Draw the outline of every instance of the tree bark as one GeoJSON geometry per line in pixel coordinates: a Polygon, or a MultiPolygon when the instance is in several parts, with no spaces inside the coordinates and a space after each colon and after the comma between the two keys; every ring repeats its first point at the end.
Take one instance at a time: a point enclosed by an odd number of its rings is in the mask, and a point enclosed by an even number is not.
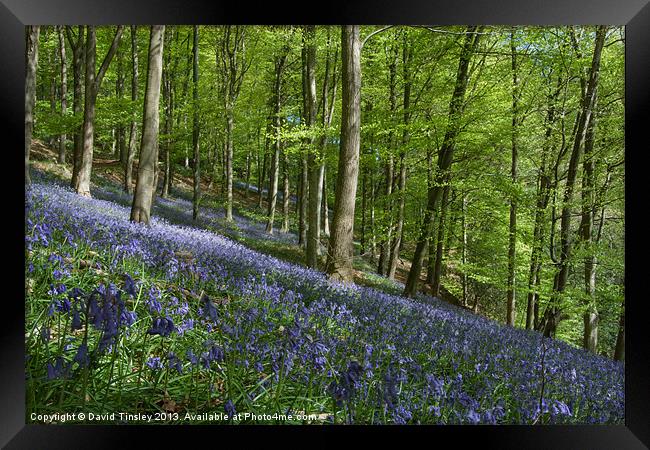
{"type": "MultiPolygon", "coordinates": [[[[65,41],[63,33],[63,26],[57,26],[58,38],[61,75],[61,88],[60,92],[61,100],[61,113],[63,118],[65,118],[67,111],[67,76],[66,51],[65,41]]],[[[58,164],[65,164],[66,160],[66,134],[62,133],[59,138],[59,147],[58,164]]]]}
{"type": "Polygon", "coordinates": [[[29,168],[29,157],[33,130],[34,122],[33,112],[35,103],[36,91],[36,72],[38,64],[38,53],[40,26],[27,26],[25,33],[26,52],[25,55],[26,79],[25,86],[25,150],[25,182],[27,185],[31,184],[29,168]]]}
{"type": "Polygon", "coordinates": [[[321,213],[322,217],[322,232],[324,236],[329,237],[330,235],[329,212],[327,192],[327,171],[325,166],[323,163],[323,180],[322,203],[321,201],[322,211],[321,213]]]}
{"type": "Polygon", "coordinates": [[[359,25],[344,25],[342,29],[341,39],[343,68],[342,73],[342,112],[339,160],[336,189],[333,226],[329,246],[327,266],[327,272],[332,280],[351,281],[353,277],[353,236],[355,203],[359,166],[360,128],[360,93],[361,79],[359,25]]]}
{"type": "Polygon", "coordinates": [[[619,328],[616,341],[614,355],[614,360],[619,361],[624,361],[625,357],[625,302],[623,299],[619,320],[619,328]]]}
{"type": "Polygon", "coordinates": [[[83,135],[81,162],[75,188],[76,192],[82,196],[91,197],[90,190],[90,183],[91,177],[94,146],[94,124],[96,99],[104,76],[107,70],[109,65],[115,54],[123,31],[123,26],[118,26],[113,42],[100,67],[99,71],[95,74],[96,46],[95,26],[87,26],[86,31],[87,37],[86,42],[85,101],[84,112],[83,135]]]}
{"type": "MultiPolygon", "coordinates": [[[[307,234],[306,251],[306,262],[308,267],[317,268],[320,251],[320,228],[322,192],[322,185],[323,181],[321,167],[322,162],[321,145],[319,149],[315,148],[315,139],[313,134],[307,139],[309,189],[308,200],[307,234]]],[[[316,82],[316,59],[315,26],[311,25],[305,27],[305,32],[303,36],[303,45],[305,49],[306,81],[304,85],[306,89],[304,97],[305,101],[304,107],[307,127],[312,134],[316,125],[317,115],[316,82]]]]}
{"type": "MultiPolygon", "coordinates": [[[[84,29],[83,25],[78,27],[78,34],[75,41],[71,26],[65,26],[66,35],[73,52],[73,112],[75,117],[79,117],[82,113],[83,91],[84,52],[85,48],[84,41],[84,29]]],[[[76,127],[74,135],[73,166],[70,187],[74,188],[76,184],[81,162],[82,144],[82,124],[76,127]]]]}
{"type": "Polygon", "coordinates": [[[198,25],[194,25],[193,30],[193,120],[193,131],[192,135],[194,166],[193,167],[193,220],[198,220],[199,210],[199,205],[201,196],[200,177],[199,125],[198,83],[199,77],[199,61],[198,44],[199,36],[198,25]]]}
{"type": "MultiPolygon", "coordinates": [[[[590,117],[585,137],[583,165],[582,192],[582,214],[580,228],[580,240],[586,254],[584,261],[585,309],[583,316],[584,329],[583,336],[583,348],[593,353],[597,353],[598,341],[598,327],[599,317],[595,294],[596,284],[596,259],[593,238],[593,229],[595,202],[595,189],[593,152],[596,121],[595,112],[590,117]]],[[[593,109],[596,110],[597,96],[596,92],[593,109]]]]}
{"type": "Polygon", "coordinates": [[[289,161],[288,156],[286,151],[283,151],[283,221],[281,231],[285,233],[289,231],[289,208],[290,196],[289,173],[289,161]]]}
{"type": "Polygon", "coordinates": [[[155,166],[158,160],[159,106],[162,70],[163,40],[165,26],[155,25],[151,27],[148,60],[147,81],[145,94],[140,157],[135,192],[132,205],[130,221],[149,224],[153,191],[155,190],[155,166]]]}
{"type": "Polygon", "coordinates": [[[438,169],[436,173],[434,186],[429,190],[426,210],[404,292],[404,296],[414,297],[417,290],[423,259],[427,245],[434,212],[437,208],[442,192],[441,186],[447,184],[457,137],[460,130],[460,120],[464,107],[464,98],[469,76],[469,62],[478,45],[481,35],[476,33],[477,27],[469,26],[467,30],[459,61],[454,91],[450,103],[448,124],[443,143],[438,153],[438,169]]]}
{"type": "MultiPolygon", "coordinates": [[[[116,55],[117,63],[116,94],[118,100],[122,99],[124,95],[124,84],[123,61],[123,52],[118,48],[116,55]]],[[[120,123],[116,129],[117,150],[120,162],[123,167],[126,163],[127,155],[124,126],[120,123]]]]}
{"type": "MultiPolygon", "coordinates": [[[[450,187],[448,183],[444,188],[442,196],[442,200],[440,206],[440,216],[438,226],[438,233],[436,241],[435,260],[431,290],[431,295],[435,297],[440,297],[440,289],[442,269],[442,263],[444,236],[448,204],[448,199],[450,187]]],[[[431,254],[433,249],[429,249],[431,254]]]]}
{"type": "MultiPolygon", "coordinates": [[[[133,162],[136,154],[137,124],[135,118],[136,117],[135,112],[133,112],[130,127],[130,131],[125,170],[125,190],[128,194],[132,192],[133,178],[133,162]]],[[[137,36],[137,26],[132,25],[130,29],[131,35],[132,59],[132,63],[131,98],[132,102],[137,101],[138,91],[138,59],[137,36]]]]}
{"type": "Polygon", "coordinates": [[[280,55],[275,58],[275,74],[274,88],[272,97],[273,101],[273,114],[272,118],[273,124],[273,131],[275,136],[273,152],[271,160],[271,164],[269,190],[269,197],[267,218],[266,233],[273,234],[274,221],[277,199],[279,180],[280,152],[281,152],[281,100],[282,76],[287,55],[289,49],[285,48],[280,55]]]}

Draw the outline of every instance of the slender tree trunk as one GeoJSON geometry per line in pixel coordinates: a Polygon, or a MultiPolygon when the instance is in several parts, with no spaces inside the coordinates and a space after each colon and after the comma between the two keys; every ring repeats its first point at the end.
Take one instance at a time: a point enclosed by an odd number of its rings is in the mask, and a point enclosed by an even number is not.
{"type": "Polygon", "coordinates": [[[270,132],[270,124],[266,128],[267,132],[267,136],[265,139],[265,143],[263,160],[261,170],[261,175],[258,179],[258,208],[261,210],[263,207],[263,199],[264,181],[266,178],[267,161],[268,157],[268,152],[269,140],[268,135],[270,132]]]}
{"type": "MultiPolygon", "coordinates": [[[[308,267],[317,268],[320,251],[320,228],[322,192],[322,159],[321,146],[315,149],[315,140],[313,136],[308,139],[308,172],[309,181],[307,242],[306,243],[306,261],[308,267]]],[[[307,127],[312,130],[316,127],[317,115],[316,82],[316,55],[315,26],[311,25],[305,27],[303,44],[305,48],[306,63],[305,103],[304,107],[307,120],[307,127]]]]}
{"type": "Polygon", "coordinates": [[[405,156],[403,153],[400,157],[399,191],[400,195],[399,200],[397,224],[395,235],[392,242],[388,267],[388,273],[387,275],[389,279],[394,279],[398,261],[399,259],[400,248],[402,244],[402,240],[404,220],[406,177],[406,167],[405,156]]]}
{"type": "Polygon", "coordinates": [[[26,52],[25,57],[26,76],[25,89],[25,182],[27,185],[31,184],[31,180],[29,170],[29,158],[33,129],[34,121],[33,112],[35,103],[36,91],[36,73],[38,62],[38,53],[40,26],[27,26],[25,33],[26,52]]]}
{"type": "MultiPolygon", "coordinates": [[[[116,55],[117,61],[116,95],[118,100],[122,99],[124,95],[124,84],[123,61],[123,53],[119,48],[116,55]]],[[[116,138],[120,163],[123,168],[126,163],[127,155],[125,139],[125,132],[123,124],[119,124],[116,129],[116,138]]]]}
{"type": "Polygon", "coordinates": [[[163,184],[161,194],[162,199],[169,196],[171,173],[171,161],[172,139],[171,137],[173,125],[174,108],[175,94],[174,81],[177,68],[178,57],[174,57],[174,62],[173,67],[170,67],[171,63],[171,42],[174,37],[177,44],[178,42],[178,33],[174,33],[174,28],[166,29],[166,38],[167,42],[164,44],[167,49],[167,58],[164,57],[163,77],[163,92],[165,108],[165,123],[164,127],[166,136],[164,148],[164,165],[163,184]]]}
{"type": "Polygon", "coordinates": [[[431,288],[433,297],[440,297],[440,289],[442,269],[442,264],[443,248],[445,224],[448,206],[448,199],[450,187],[448,183],[444,188],[440,208],[440,215],[438,227],[438,235],[436,240],[437,244],[435,252],[435,261],[431,288]]]}
{"type": "Polygon", "coordinates": [[[344,25],[342,29],[341,39],[343,68],[342,73],[342,114],[339,162],[336,189],[333,226],[329,246],[327,266],[327,272],[333,280],[348,281],[353,280],[353,235],[355,204],[359,166],[360,128],[360,93],[361,79],[359,25],[344,25]]]}
{"type": "Polygon", "coordinates": [[[288,51],[286,47],[281,54],[275,58],[275,79],[273,97],[273,118],[274,146],[271,162],[268,209],[266,231],[268,234],[273,234],[274,221],[277,199],[279,179],[280,154],[281,150],[281,99],[282,75],[288,51]]]}
{"type": "MultiPolygon", "coordinates": [[[[595,295],[596,283],[596,263],[595,250],[593,244],[593,229],[595,202],[595,189],[593,153],[596,119],[595,112],[590,118],[585,137],[582,186],[582,215],[580,227],[581,243],[586,253],[584,260],[585,306],[583,317],[584,326],[583,341],[583,348],[593,353],[597,353],[598,341],[598,326],[599,318],[595,295]]],[[[594,100],[594,110],[596,109],[597,93],[594,100]]]]}
{"type": "MultiPolygon", "coordinates": [[[[78,35],[75,41],[72,31],[72,27],[66,26],[66,34],[70,45],[73,51],[73,112],[75,117],[82,116],[83,92],[84,52],[85,48],[84,41],[84,29],[83,25],[78,27],[78,35]]],[[[82,124],[75,129],[74,138],[73,161],[72,175],[70,185],[73,189],[76,185],[78,174],[80,167],[82,148],[82,124]]]]}
{"type": "Polygon", "coordinates": [[[363,170],[362,183],[362,206],[361,204],[362,212],[361,230],[360,251],[361,255],[364,255],[366,252],[366,218],[367,204],[366,200],[367,194],[367,186],[368,170],[363,170]]]}
{"type": "Polygon", "coordinates": [[[467,226],[466,219],[467,199],[467,195],[463,193],[462,195],[461,212],[462,240],[461,259],[462,269],[461,274],[462,292],[462,305],[467,308],[468,305],[468,281],[466,264],[467,266],[467,226]]]}
{"type": "Polygon", "coordinates": [[[615,346],[614,355],[614,360],[619,361],[624,361],[625,357],[625,302],[623,299],[619,320],[619,327],[615,346]]]}
{"type": "Polygon", "coordinates": [[[423,259],[427,245],[434,212],[437,208],[442,192],[441,186],[447,183],[452,162],[456,138],[460,130],[460,120],[464,107],[464,98],[469,76],[469,62],[478,45],[480,34],[476,33],[478,27],[468,27],[459,61],[454,92],[450,102],[449,117],[444,140],[441,148],[438,153],[438,167],[433,188],[429,190],[427,207],[415,251],[404,292],[404,296],[414,297],[417,290],[423,259]]]}
{"type": "Polygon", "coordinates": [[[226,221],[231,222],[233,221],[232,207],[233,207],[233,192],[232,188],[233,178],[233,138],[232,134],[233,130],[234,114],[232,105],[228,105],[226,109],[226,178],[226,221]]]}
{"type": "MultiPolygon", "coordinates": [[[[125,190],[128,194],[132,192],[133,178],[133,163],[136,153],[137,125],[135,112],[133,112],[130,127],[130,131],[125,170],[125,190]]],[[[138,59],[137,36],[137,26],[132,25],[130,29],[131,34],[132,62],[131,98],[132,102],[137,101],[138,91],[138,59]]]]}
{"type": "Polygon", "coordinates": [[[517,181],[517,154],[518,150],[517,146],[518,122],[518,98],[519,94],[516,52],[516,48],[514,38],[514,31],[511,31],[510,39],[513,83],[512,90],[512,117],[511,140],[511,178],[513,190],[510,200],[509,241],[508,260],[507,303],[506,324],[514,327],[516,320],[516,308],[515,287],[516,279],[515,274],[516,268],[517,204],[515,189],[517,181]]]}
{"type": "Polygon", "coordinates": [[[283,151],[283,221],[281,231],[285,233],[289,231],[289,206],[290,196],[289,173],[289,161],[288,156],[286,151],[283,151]]]}
{"type": "MultiPolygon", "coordinates": [[[[194,166],[193,167],[193,184],[194,188],[193,193],[193,220],[198,220],[199,210],[199,205],[201,196],[200,177],[199,125],[198,83],[199,77],[199,51],[198,46],[199,36],[198,25],[194,25],[193,30],[193,120],[193,131],[192,135],[194,166]]],[[[229,201],[232,200],[230,191],[229,201]]],[[[232,213],[230,213],[230,220],[232,220],[232,213]]],[[[230,184],[232,183],[232,179],[230,179],[230,184]]]]}
{"type": "Polygon", "coordinates": [[[327,171],[325,166],[323,163],[323,185],[322,200],[321,204],[322,208],[322,232],[324,236],[329,237],[330,233],[329,218],[329,212],[327,192],[327,171]]]}
{"type": "Polygon", "coordinates": [[[307,241],[307,232],[308,196],[309,192],[308,179],[308,160],[306,154],[301,155],[300,189],[299,218],[299,246],[305,248],[307,241]]]}
{"type": "Polygon", "coordinates": [[[94,147],[94,125],[96,98],[104,76],[112,59],[116,52],[123,30],[123,26],[118,26],[113,42],[100,67],[99,71],[95,74],[96,46],[95,26],[87,26],[86,55],[85,98],[83,132],[83,141],[81,157],[81,164],[75,188],[77,193],[83,196],[90,197],[90,184],[92,168],[92,163],[94,147]]]}
{"type": "Polygon", "coordinates": [[[163,39],[165,26],[155,25],[151,27],[148,60],[147,80],[144,105],[141,146],[138,172],[130,219],[134,222],[149,224],[152,198],[154,189],[155,168],[158,158],[159,110],[160,91],[162,71],[163,39]]]}
{"type": "MultiPolygon", "coordinates": [[[[59,49],[59,54],[61,66],[61,88],[60,92],[61,96],[61,112],[63,117],[65,117],[67,113],[67,75],[66,52],[65,40],[63,33],[63,26],[57,26],[59,49]]],[[[58,164],[65,164],[66,160],[66,134],[62,133],[59,138],[59,147],[58,164]]]]}

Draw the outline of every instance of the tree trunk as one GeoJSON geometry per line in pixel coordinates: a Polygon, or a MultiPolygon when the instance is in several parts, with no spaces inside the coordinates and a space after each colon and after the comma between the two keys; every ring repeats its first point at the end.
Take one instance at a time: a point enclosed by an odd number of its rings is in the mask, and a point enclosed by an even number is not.
{"type": "Polygon", "coordinates": [[[268,210],[266,232],[273,235],[274,220],[277,198],[279,179],[280,154],[281,150],[281,99],[282,75],[288,51],[286,47],[282,54],[278,55],[275,60],[275,77],[273,97],[273,130],[275,135],[273,152],[271,162],[268,210]]]}
{"type": "Polygon", "coordinates": [[[408,39],[408,35],[405,30],[403,37],[403,76],[404,82],[403,105],[403,121],[404,129],[402,134],[402,138],[400,154],[399,193],[399,203],[398,210],[397,225],[390,249],[390,253],[387,270],[387,275],[389,279],[394,279],[398,259],[402,240],[404,217],[406,178],[406,149],[410,140],[410,133],[408,128],[410,123],[411,111],[411,88],[412,84],[410,62],[412,58],[412,48],[409,43],[408,39]]]}
{"type": "Polygon", "coordinates": [[[366,218],[367,204],[366,200],[367,194],[367,186],[368,170],[363,170],[362,183],[362,194],[361,199],[362,203],[361,207],[362,209],[361,213],[362,213],[361,230],[360,251],[361,255],[365,255],[366,251],[366,218]]]}
{"type": "Polygon", "coordinates": [[[149,224],[152,198],[155,178],[155,165],[157,164],[158,156],[159,112],[160,89],[162,72],[163,39],[165,26],[155,25],[151,27],[148,60],[147,81],[145,95],[140,156],[137,178],[130,219],[131,221],[149,224]]]}
{"type": "Polygon", "coordinates": [[[290,196],[289,173],[289,161],[288,156],[286,151],[283,151],[283,221],[281,231],[285,233],[289,231],[289,206],[290,196]]]}
{"type": "Polygon", "coordinates": [[[406,167],[405,156],[403,153],[400,157],[399,191],[400,193],[398,211],[397,225],[394,237],[392,242],[388,267],[388,273],[387,275],[389,279],[394,279],[398,261],[402,239],[404,220],[405,198],[406,176],[406,167]]]}
{"type": "Polygon", "coordinates": [[[322,211],[321,213],[322,217],[322,232],[324,236],[329,237],[330,233],[329,218],[329,212],[327,192],[327,171],[325,166],[323,163],[323,180],[322,203],[321,201],[322,211]]]}
{"type": "MultiPolygon", "coordinates": [[[[130,131],[125,170],[125,190],[128,194],[132,192],[133,178],[133,162],[136,154],[137,124],[135,118],[136,117],[135,112],[133,112],[130,127],[130,131]]],[[[137,101],[138,91],[138,59],[137,36],[137,26],[133,25],[130,27],[131,33],[132,55],[132,63],[133,67],[132,71],[131,90],[131,98],[132,102],[137,101]]]]}
{"type": "Polygon", "coordinates": [[[170,28],[168,33],[166,29],[166,37],[167,43],[163,45],[167,48],[167,58],[164,57],[163,77],[163,89],[165,116],[164,132],[166,137],[164,148],[164,165],[163,184],[161,194],[162,199],[169,196],[171,176],[171,154],[172,140],[171,135],[173,127],[173,123],[175,95],[174,81],[179,57],[174,57],[174,62],[173,67],[170,67],[171,53],[171,42],[175,34],[175,42],[178,43],[178,33],[174,33],[174,29],[170,28]]]}
{"type": "MultiPolygon", "coordinates": [[[[269,138],[267,137],[265,139],[265,143],[263,160],[261,170],[261,175],[258,179],[258,208],[261,210],[263,207],[263,197],[264,181],[266,178],[266,174],[268,154],[268,146],[269,138]]],[[[267,136],[271,128],[267,125],[267,136]]]]}
{"type": "Polygon", "coordinates": [[[75,189],[77,193],[83,196],[90,197],[90,186],[94,145],[94,125],[96,98],[104,76],[112,59],[116,52],[123,30],[123,26],[118,26],[117,31],[111,46],[102,63],[98,72],[95,74],[96,46],[95,26],[87,26],[85,92],[85,98],[81,163],[75,189]]]}
{"type": "Polygon", "coordinates": [[[233,221],[232,207],[233,207],[233,192],[232,188],[233,178],[233,136],[232,136],[234,117],[232,106],[228,106],[226,113],[226,170],[226,221],[231,222],[233,221]]]}
{"type": "Polygon", "coordinates": [[[624,361],[625,357],[625,303],[623,299],[619,320],[619,328],[616,341],[614,355],[614,360],[619,361],[624,361]]]}
{"type": "MultiPolygon", "coordinates": [[[[322,162],[321,145],[319,149],[315,149],[315,140],[313,136],[307,140],[309,190],[308,199],[306,261],[308,267],[317,268],[320,251],[320,228],[322,192],[322,185],[323,181],[321,167],[322,162]]],[[[305,32],[303,38],[305,72],[305,101],[304,108],[307,128],[313,132],[316,125],[317,115],[316,82],[315,66],[316,60],[315,25],[305,26],[305,32]]]]}
{"type": "Polygon", "coordinates": [[[462,276],[461,280],[462,286],[462,305],[467,308],[468,302],[468,281],[466,263],[467,265],[467,225],[466,221],[467,199],[467,195],[463,193],[462,196],[461,210],[462,216],[461,215],[462,237],[461,262],[462,266],[462,276]]]}
{"type": "MultiPolygon", "coordinates": [[[[582,215],[580,227],[580,239],[586,253],[584,260],[585,310],[583,316],[584,327],[583,340],[583,348],[593,353],[597,353],[598,339],[598,326],[599,318],[595,294],[596,284],[596,263],[595,250],[593,244],[593,227],[595,203],[595,187],[593,153],[596,119],[595,112],[590,118],[585,137],[582,186],[582,215]]],[[[593,110],[596,110],[597,94],[595,94],[593,110]]]]}
{"type": "MultiPolygon", "coordinates": [[[[435,260],[431,290],[431,295],[435,297],[440,297],[440,290],[442,267],[443,245],[444,239],[445,223],[448,206],[448,199],[450,187],[448,183],[444,188],[440,208],[440,215],[438,227],[438,233],[436,241],[435,260]]],[[[430,255],[432,252],[430,248],[430,250],[430,255]]]]}
{"type": "MultiPolygon", "coordinates": [[[[201,199],[200,174],[199,127],[198,83],[199,75],[199,55],[198,44],[199,36],[198,25],[194,25],[193,30],[193,120],[193,131],[192,135],[193,153],[194,162],[193,169],[193,220],[198,220],[200,197],[201,199]]],[[[233,183],[231,178],[230,183],[233,183]]],[[[228,198],[231,202],[231,197],[228,198]]]]}
{"type": "MultiPolygon", "coordinates": [[[[66,26],[66,35],[73,52],[73,112],[76,117],[80,116],[82,112],[83,92],[82,87],[83,83],[84,57],[84,52],[85,48],[84,41],[84,29],[83,25],[78,27],[78,35],[75,41],[72,31],[72,27],[66,26]]],[[[81,162],[82,144],[82,124],[76,128],[74,135],[73,166],[70,187],[74,188],[76,184],[81,162]]]]}
{"type": "Polygon", "coordinates": [[[518,97],[520,94],[518,84],[516,49],[514,38],[514,31],[511,31],[510,38],[513,83],[512,88],[512,117],[511,140],[511,172],[512,190],[510,202],[509,239],[508,262],[507,297],[507,307],[506,324],[514,327],[516,320],[515,276],[516,262],[516,248],[517,206],[516,192],[517,176],[517,154],[518,150],[517,146],[518,122],[518,97]]]}
{"type": "MultiPolygon", "coordinates": [[[[61,88],[60,92],[61,100],[61,111],[62,117],[65,117],[67,113],[67,69],[65,47],[65,40],[63,34],[63,26],[57,26],[59,49],[59,54],[61,66],[61,88]]],[[[59,147],[58,164],[65,164],[66,160],[66,134],[62,133],[59,138],[59,147]]]]}
{"type": "Polygon", "coordinates": [[[460,120],[464,107],[464,98],[469,76],[469,63],[472,55],[476,49],[481,35],[476,33],[477,27],[469,26],[467,30],[459,61],[454,92],[450,102],[449,117],[444,140],[441,148],[438,153],[438,169],[436,173],[434,186],[429,190],[426,210],[404,292],[404,296],[414,297],[417,290],[423,259],[427,245],[434,212],[437,208],[442,192],[442,186],[447,183],[457,136],[460,130],[460,120]]]}
{"type": "Polygon", "coordinates": [[[342,74],[342,112],[339,163],[337,177],[333,225],[329,246],[327,266],[327,272],[333,280],[348,281],[353,280],[353,237],[355,202],[358,178],[359,164],[360,130],[360,93],[361,79],[359,25],[344,25],[341,34],[343,67],[342,74]]]}
{"type": "Polygon", "coordinates": [[[26,75],[25,90],[25,182],[27,185],[31,184],[31,180],[29,170],[29,157],[33,130],[34,122],[33,112],[35,103],[36,91],[36,73],[38,62],[38,53],[40,26],[27,26],[25,34],[26,49],[25,58],[26,75]]]}
{"type": "MultiPolygon", "coordinates": [[[[123,62],[123,52],[118,49],[116,57],[117,59],[116,98],[121,101],[124,95],[124,85],[123,62]]],[[[125,132],[123,124],[119,124],[116,129],[116,138],[120,163],[123,167],[126,163],[127,155],[126,153],[125,132]]]]}
{"type": "Polygon", "coordinates": [[[306,154],[302,153],[301,158],[300,187],[299,218],[299,241],[298,243],[300,247],[305,247],[307,240],[307,214],[309,186],[308,185],[308,160],[306,154]]]}

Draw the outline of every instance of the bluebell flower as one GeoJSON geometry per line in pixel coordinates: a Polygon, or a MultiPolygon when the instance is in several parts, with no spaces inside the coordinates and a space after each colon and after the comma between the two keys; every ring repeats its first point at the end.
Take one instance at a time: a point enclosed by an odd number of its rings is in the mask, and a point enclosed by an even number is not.
{"type": "Polygon", "coordinates": [[[236,414],[236,409],[232,400],[228,400],[225,404],[224,407],[226,415],[231,418],[236,414]]]}
{"type": "Polygon", "coordinates": [[[172,320],[168,318],[156,318],[153,322],[152,326],[147,332],[148,334],[155,335],[157,334],[163,337],[168,336],[174,329],[174,325],[172,320]]]}
{"type": "Polygon", "coordinates": [[[161,367],[163,367],[161,362],[160,357],[150,357],[145,364],[153,370],[158,370],[163,368],[161,367]]]}
{"type": "Polygon", "coordinates": [[[78,363],[80,367],[84,367],[88,366],[90,362],[90,358],[88,354],[88,348],[85,340],[79,347],[77,352],[73,360],[78,363]]]}
{"type": "Polygon", "coordinates": [[[132,277],[127,273],[125,274],[124,275],[124,291],[128,294],[133,297],[136,297],[137,295],[136,289],[136,285],[132,277]]]}

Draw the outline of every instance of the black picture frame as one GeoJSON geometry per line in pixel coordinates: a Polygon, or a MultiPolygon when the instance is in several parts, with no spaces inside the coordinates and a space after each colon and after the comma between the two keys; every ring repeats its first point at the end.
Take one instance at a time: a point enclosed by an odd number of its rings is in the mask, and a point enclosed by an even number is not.
{"type": "Polygon", "coordinates": [[[634,449],[650,447],[650,416],[649,362],[644,307],[647,301],[639,290],[641,268],[632,262],[641,260],[641,247],[634,238],[640,235],[640,207],[645,190],[640,156],[647,145],[643,138],[649,102],[650,58],[650,5],[647,0],[510,0],[495,2],[488,0],[437,1],[407,0],[391,3],[384,1],[358,1],[353,3],[285,4],[274,2],[210,2],[175,0],[140,1],[126,0],[0,0],[0,56],[4,62],[0,66],[0,111],[14,143],[7,140],[4,151],[17,161],[6,162],[17,169],[22,163],[23,126],[20,121],[24,103],[24,26],[30,24],[196,24],[244,23],[255,24],[293,23],[339,24],[346,23],[377,24],[425,24],[452,25],[476,23],[494,25],[581,25],[606,24],[626,26],[626,240],[634,244],[626,246],[626,287],[628,299],[626,309],[625,426],[514,426],[308,427],[220,427],[188,426],[164,427],[130,426],[65,426],[25,425],[24,316],[19,255],[24,255],[24,230],[18,218],[23,212],[20,192],[23,170],[5,170],[8,197],[13,201],[10,226],[3,256],[18,273],[15,279],[7,273],[4,280],[7,291],[0,329],[2,353],[0,364],[0,445],[10,448],[73,448],[129,446],[138,437],[149,444],[170,446],[175,439],[185,442],[188,437],[210,437],[210,445],[226,445],[223,436],[235,437],[247,447],[251,438],[263,438],[265,444],[275,441],[284,445],[319,445],[325,437],[331,445],[350,444],[351,431],[359,438],[397,439],[399,443],[415,437],[427,447],[442,445],[441,437],[449,438],[456,445],[472,441],[484,448],[579,448],[634,449]]]}

